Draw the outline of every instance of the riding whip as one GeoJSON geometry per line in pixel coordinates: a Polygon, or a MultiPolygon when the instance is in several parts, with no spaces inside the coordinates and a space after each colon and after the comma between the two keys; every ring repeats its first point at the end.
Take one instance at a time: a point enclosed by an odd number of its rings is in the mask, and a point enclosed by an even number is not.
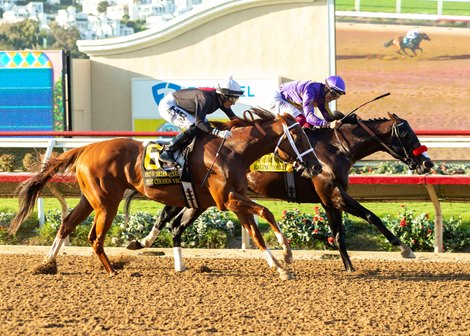
{"type": "Polygon", "coordinates": [[[219,155],[220,151],[223,146],[225,142],[226,138],[223,138],[219,146],[214,159],[211,165],[211,166],[207,172],[203,181],[201,184],[201,187],[203,187],[209,176],[211,172],[216,160],[219,155]]]}
{"type": "Polygon", "coordinates": [[[340,121],[342,121],[355,112],[360,108],[367,104],[390,95],[390,92],[383,94],[371,100],[364,103],[356,108],[340,119],[340,121]]]}

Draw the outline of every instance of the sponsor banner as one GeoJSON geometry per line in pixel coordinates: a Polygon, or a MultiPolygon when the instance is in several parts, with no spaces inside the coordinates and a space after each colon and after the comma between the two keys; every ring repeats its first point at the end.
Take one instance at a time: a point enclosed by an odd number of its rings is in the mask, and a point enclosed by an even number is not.
{"type": "MultiPolygon", "coordinates": [[[[162,98],[168,93],[186,88],[195,87],[216,87],[220,79],[180,80],[163,80],[143,78],[133,78],[131,84],[132,88],[132,122],[134,131],[179,131],[176,127],[169,124],[161,118],[158,112],[158,105],[162,98]]],[[[236,79],[242,88],[244,94],[232,108],[237,115],[242,117],[243,111],[247,109],[251,106],[261,106],[267,108],[275,90],[279,88],[280,78],[254,79],[236,79]]],[[[207,117],[211,119],[216,120],[226,119],[225,114],[221,111],[217,111],[207,117]]]]}

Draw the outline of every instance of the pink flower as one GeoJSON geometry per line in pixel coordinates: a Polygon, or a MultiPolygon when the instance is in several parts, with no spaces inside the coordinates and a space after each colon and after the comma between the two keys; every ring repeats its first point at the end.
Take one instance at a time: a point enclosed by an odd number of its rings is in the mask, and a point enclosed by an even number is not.
{"type": "Polygon", "coordinates": [[[314,229],[313,232],[313,234],[318,234],[319,232],[319,230],[318,229],[314,229]]]}
{"type": "Polygon", "coordinates": [[[314,221],[318,221],[319,217],[320,216],[316,215],[313,217],[314,221]]]}
{"type": "Polygon", "coordinates": [[[330,245],[333,245],[334,243],[334,238],[332,237],[328,237],[327,240],[330,245]]]}
{"type": "Polygon", "coordinates": [[[286,216],[287,212],[287,210],[283,210],[282,214],[282,218],[284,218],[286,216]]]}
{"type": "Polygon", "coordinates": [[[320,211],[319,207],[317,206],[316,207],[315,205],[314,210],[317,215],[320,211]]]}

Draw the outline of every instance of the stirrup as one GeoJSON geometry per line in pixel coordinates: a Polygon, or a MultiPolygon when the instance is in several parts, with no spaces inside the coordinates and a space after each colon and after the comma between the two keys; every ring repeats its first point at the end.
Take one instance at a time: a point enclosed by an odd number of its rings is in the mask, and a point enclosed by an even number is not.
{"type": "Polygon", "coordinates": [[[161,152],[159,156],[159,160],[167,164],[170,164],[174,166],[177,164],[176,158],[175,160],[173,153],[170,154],[169,152],[165,150],[166,151],[161,152]]]}

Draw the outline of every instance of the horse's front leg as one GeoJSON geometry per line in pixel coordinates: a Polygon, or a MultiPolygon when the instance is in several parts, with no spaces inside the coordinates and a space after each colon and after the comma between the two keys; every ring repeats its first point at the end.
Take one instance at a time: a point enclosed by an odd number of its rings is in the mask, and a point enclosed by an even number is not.
{"type": "Polygon", "coordinates": [[[230,193],[229,200],[225,205],[227,209],[235,213],[243,226],[247,231],[255,244],[261,250],[267,261],[270,267],[275,267],[283,280],[293,279],[294,277],[293,273],[283,268],[268,248],[253,216],[255,214],[265,219],[273,229],[276,228],[278,232],[276,234],[280,243],[284,250],[284,259],[288,264],[292,263],[292,252],[286,237],[284,236],[275,222],[274,215],[266,208],[252,201],[247,197],[240,194],[230,193]]]}
{"type": "Polygon", "coordinates": [[[376,226],[378,230],[382,233],[391,244],[400,248],[402,257],[405,258],[415,258],[415,254],[413,252],[410,247],[406,246],[398,237],[393,234],[375,214],[363,206],[343,190],[342,191],[342,198],[343,202],[342,209],[350,214],[363,219],[367,221],[367,222],[376,226]]]}

